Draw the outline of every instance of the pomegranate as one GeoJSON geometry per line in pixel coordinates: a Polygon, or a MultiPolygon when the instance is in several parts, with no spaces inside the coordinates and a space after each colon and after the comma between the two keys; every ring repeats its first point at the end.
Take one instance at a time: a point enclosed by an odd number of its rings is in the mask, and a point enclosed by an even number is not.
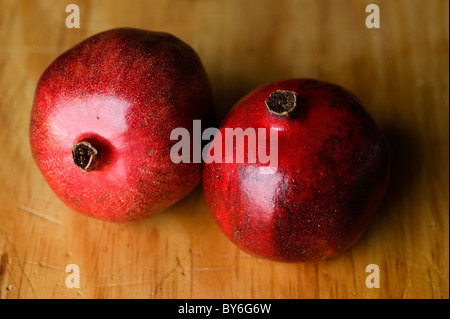
{"type": "MultiPolygon", "coordinates": [[[[351,247],[365,231],[387,188],[390,166],[388,147],[382,133],[354,95],[340,86],[312,79],[292,79],[262,86],[248,94],[237,103],[224,120],[211,145],[205,160],[203,179],[205,199],[217,224],[227,237],[245,252],[255,256],[283,262],[300,262],[334,257],[351,247]],[[223,151],[223,143],[217,140],[225,136],[228,129],[245,131],[246,145],[257,145],[257,151],[245,150],[243,162],[217,161],[216,151],[223,151]],[[277,142],[277,160],[271,169],[259,158],[252,163],[250,155],[269,150],[269,144],[277,142]],[[265,129],[277,132],[276,140],[265,139],[262,144],[258,133],[258,143],[250,143],[250,139],[257,134],[249,134],[249,128],[256,130],[265,129]]],[[[235,142],[230,150],[234,158],[238,158],[237,150],[243,148],[235,142]]]]}
{"type": "Polygon", "coordinates": [[[202,163],[171,163],[170,150],[175,141],[170,140],[170,130],[181,126],[191,131],[193,119],[200,119],[207,123],[214,120],[211,89],[206,73],[198,56],[191,47],[170,34],[126,28],[105,31],[88,38],[58,57],[45,71],[38,82],[31,114],[30,139],[33,157],[47,182],[64,203],[80,213],[106,221],[123,222],[140,220],[162,211],[185,196],[201,181],[202,163]]]}

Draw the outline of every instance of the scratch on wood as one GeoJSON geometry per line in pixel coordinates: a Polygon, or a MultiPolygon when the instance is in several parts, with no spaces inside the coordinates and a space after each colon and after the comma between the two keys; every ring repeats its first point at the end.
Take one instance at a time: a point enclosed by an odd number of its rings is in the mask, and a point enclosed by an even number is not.
{"type": "MultiPolygon", "coordinates": [[[[31,280],[27,273],[26,273],[20,258],[17,248],[15,244],[12,240],[8,234],[4,233],[4,236],[8,242],[9,242],[12,247],[17,260],[19,261],[18,264],[23,274],[26,278],[30,285],[35,298],[38,298],[36,293],[34,285],[31,280]]],[[[19,292],[20,294],[20,289],[19,292]]]]}
{"type": "Polygon", "coordinates": [[[56,54],[61,51],[61,48],[57,46],[47,46],[29,45],[25,44],[21,45],[17,45],[13,45],[9,47],[10,51],[15,53],[40,54],[56,54]]]}
{"type": "Polygon", "coordinates": [[[38,217],[42,219],[53,223],[61,226],[65,226],[65,224],[64,224],[59,221],[48,216],[31,209],[21,205],[19,205],[18,208],[25,212],[26,212],[34,216],[38,217]]]}
{"type": "Polygon", "coordinates": [[[40,267],[52,269],[57,270],[64,271],[66,270],[62,267],[55,266],[43,263],[40,261],[34,261],[24,260],[23,262],[27,264],[36,265],[40,266],[40,267]]]}
{"type": "Polygon", "coordinates": [[[430,268],[434,270],[442,279],[447,280],[449,279],[440,271],[439,267],[435,264],[431,258],[426,255],[423,251],[419,250],[418,253],[427,261],[430,266],[430,268]]]}
{"type": "MultiPolygon", "coordinates": [[[[11,280],[13,282],[14,286],[12,285],[7,286],[9,287],[19,287],[18,283],[17,282],[14,277],[13,273],[11,271],[10,267],[7,269],[8,273],[8,281],[11,280]]],[[[18,292],[18,298],[20,299],[21,295],[20,297],[20,289],[18,292]]],[[[12,289],[8,290],[6,291],[11,291],[12,289]]]]}
{"type": "Polygon", "coordinates": [[[152,294],[156,295],[158,291],[158,289],[161,289],[162,287],[163,282],[173,273],[176,271],[176,268],[173,268],[164,275],[155,287],[154,293],[152,294]]]}
{"type": "Polygon", "coordinates": [[[407,294],[411,283],[411,281],[408,281],[408,283],[405,288],[402,295],[402,299],[406,299],[407,298],[407,294]]]}
{"type": "Polygon", "coordinates": [[[186,274],[186,270],[181,262],[181,261],[178,256],[176,256],[177,268],[178,266],[181,270],[181,275],[185,276],[184,275],[186,274]]]}
{"type": "Polygon", "coordinates": [[[243,258],[256,259],[255,257],[242,255],[223,255],[223,258],[243,258]]]}
{"type": "Polygon", "coordinates": [[[6,272],[7,266],[9,262],[9,259],[7,254],[6,252],[2,254],[0,261],[0,289],[1,289],[3,285],[4,279],[6,272]]]}
{"type": "Polygon", "coordinates": [[[135,285],[150,284],[156,282],[154,281],[134,281],[132,282],[112,283],[110,283],[97,285],[95,286],[99,288],[110,287],[118,287],[131,285],[135,285]]]}
{"type": "Polygon", "coordinates": [[[230,271],[235,269],[233,268],[194,268],[189,271],[230,271]]]}

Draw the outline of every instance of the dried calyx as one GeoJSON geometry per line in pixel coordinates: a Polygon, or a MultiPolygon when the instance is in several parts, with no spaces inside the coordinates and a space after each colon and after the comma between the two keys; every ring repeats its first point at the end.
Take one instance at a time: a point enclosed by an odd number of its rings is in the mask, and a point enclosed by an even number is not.
{"type": "Polygon", "coordinates": [[[275,91],[266,99],[265,104],[267,109],[269,113],[284,117],[289,116],[289,114],[293,112],[297,106],[297,101],[298,101],[296,93],[292,91],[280,90],[275,91]]]}
{"type": "Polygon", "coordinates": [[[89,172],[95,169],[97,156],[98,152],[88,141],[83,141],[78,143],[73,144],[72,149],[72,155],[74,164],[81,168],[85,172],[89,172]]]}

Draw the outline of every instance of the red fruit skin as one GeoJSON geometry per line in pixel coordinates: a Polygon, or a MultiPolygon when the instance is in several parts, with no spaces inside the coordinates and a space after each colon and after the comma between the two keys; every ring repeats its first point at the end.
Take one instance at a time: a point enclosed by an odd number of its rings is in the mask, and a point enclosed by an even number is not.
{"type": "Polygon", "coordinates": [[[30,135],[32,154],[45,179],[61,200],[71,208],[83,214],[103,220],[115,222],[137,221],[160,212],[188,194],[201,180],[202,163],[172,163],[170,159],[170,148],[176,141],[170,141],[170,132],[177,127],[185,127],[192,133],[192,119],[202,119],[206,124],[214,120],[211,88],[205,71],[197,54],[189,46],[170,34],[125,28],[106,31],[88,38],[60,56],[45,70],[38,83],[31,114],[30,135]],[[71,152],[72,145],[83,140],[90,142],[99,151],[96,170],[86,173],[74,164],[71,152]]]}
{"type": "Polygon", "coordinates": [[[219,128],[223,138],[225,128],[266,128],[267,151],[269,147],[269,128],[278,128],[278,168],[275,174],[260,175],[259,168],[268,164],[250,163],[244,156],[244,163],[218,163],[205,161],[203,179],[205,199],[217,224],[229,239],[246,252],[255,256],[283,262],[300,262],[337,256],[354,244],[366,229],[387,188],[390,166],[388,147],[382,133],[354,95],[337,85],[310,79],[292,79],[262,86],[242,98],[230,112],[219,128]],[[296,113],[290,118],[283,118],[268,112],[264,101],[276,90],[296,91],[298,103],[296,113]]]}

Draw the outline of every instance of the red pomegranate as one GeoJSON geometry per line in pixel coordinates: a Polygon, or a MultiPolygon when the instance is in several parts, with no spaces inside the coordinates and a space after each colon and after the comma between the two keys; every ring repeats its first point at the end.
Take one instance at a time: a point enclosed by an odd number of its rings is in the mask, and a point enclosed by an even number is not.
{"type": "Polygon", "coordinates": [[[203,182],[206,201],[218,226],[232,242],[251,255],[284,262],[297,262],[334,257],[351,247],[363,233],[382,199],[387,187],[390,165],[388,147],[382,133],[354,95],[340,86],[311,79],[292,79],[262,86],[250,93],[239,101],[227,116],[213,142],[205,160],[203,182]],[[258,149],[252,151],[245,147],[244,161],[240,163],[236,161],[243,146],[236,143],[230,149],[235,160],[231,163],[224,160],[220,163],[214,153],[221,150],[227,156],[223,140],[230,139],[225,131],[240,129],[249,134],[244,135],[247,146],[256,145],[258,149]],[[250,154],[269,153],[270,143],[277,143],[277,155],[271,169],[258,157],[256,161],[249,161],[250,154]],[[250,144],[249,139],[260,134],[250,134],[252,130],[266,129],[266,141],[250,144]],[[268,139],[269,129],[277,132],[276,141],[268,139]]]}
{"type": "Polygon", "coordinates": [[[201,180],[201,163],[173,163],[170,159],[170,148],[176,142],[169,139],[173,128],[182,127],[192,131],[193,119],[200,119],[207,123],[214,118],[211,90],[206,73],[198,56],[191,47],[170,34],[125,28],[106,31],[92,36],[61,55],[45,70],[38,83],[31,115],[30,138],[33,156],[45,179],[58,196],[71,208],[86,215],[108,221],[121,222],[135,221],[158,213],[187,195],[201,180]]]}

